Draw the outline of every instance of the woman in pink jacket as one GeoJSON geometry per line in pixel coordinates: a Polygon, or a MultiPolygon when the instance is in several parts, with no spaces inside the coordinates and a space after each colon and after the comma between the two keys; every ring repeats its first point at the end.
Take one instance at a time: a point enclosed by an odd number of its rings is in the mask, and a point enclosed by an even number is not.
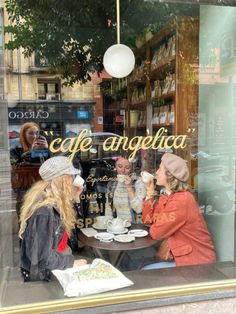
{"type": "Polygon", "coordinates": [[[153,198],[155,194],[155,190],[153,181],[146,183],[147,196],[143,204],[142,213],[144,224],[151,224],[149,232],[152,238],[162,241],[156,255],[158,263],[145,266],[144,269],[168,267],[187,265],[204,264],[215,262],[215,252],[213,244],[205,222],[198,205],[194,197],[190,191],[187,182],[189,175],[188,169],[185,160],[173,154],[165,153],[162,158],[160,166],[156,173],[157,185],[164,186],[164,192],[156,203],[153,205],[153,198]]]}

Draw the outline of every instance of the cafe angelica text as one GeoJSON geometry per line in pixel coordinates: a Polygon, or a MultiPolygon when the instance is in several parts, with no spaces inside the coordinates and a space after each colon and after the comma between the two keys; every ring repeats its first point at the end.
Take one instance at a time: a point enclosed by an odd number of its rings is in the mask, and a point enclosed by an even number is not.
{"type": "MultiPolygon", "coordinates": [[[[154,136],[149,135],[147,136],[135,136],[130,139],[126,136],[116,137],[108,137],[103,143],[103,150],[106,151],[120,151],[118,150],[130,151],[129,159],[130,161],[134,158],[136,154],[140,149],[145,150],[151,149],[155,150],[162,149],[172,149],[170,148],[179,149],[179,148],[184,149],[186,146],[187,135],[180,135],[176,136],[172,135],[166,136],[168,130],[163,127],[158,130],[154,136]]],[[[70,153],[69,157],[71,160],[78,151],[84,152],[89,151],[92,147],[92,139],[89,135],[90,130],[84,129],[80,133],[77,137],[61,139],[63,138],[57,138],[52,141],[49,148],[52,153],[64,152],[62,153],[70,153]]]]}

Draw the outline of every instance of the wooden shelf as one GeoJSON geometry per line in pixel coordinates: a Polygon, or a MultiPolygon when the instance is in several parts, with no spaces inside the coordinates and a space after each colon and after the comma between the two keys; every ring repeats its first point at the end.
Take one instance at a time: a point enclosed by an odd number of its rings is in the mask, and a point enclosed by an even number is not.
{"type": "Polygon", "coordinates": [[[146,84],[146,75],[144,75],[141,77],[136,79],[129,82],[128,84],[138,86],[145,86],[146,84]]]}
{"type": "Polygon", "coordinates": [[[136,125],[138,126],[133,126],[129,128],[134,129],[143,129],[148,127],[145,125],[140,125],[142,126],[136,125]]]}
{"type": "Polygon", "coordinates": [[[176,93],[175,91],[165,94],[160,95],[162,96],[156,97],[151,98],[151,101],[163,99],[165,100],[166,99],[171,99],[175,97],[176,93]]]}
{"type": "Polygon", "coordinates": [[[173,57],[171,58],[166,60],[166,62],[163,62],[158,65],[157,66],[155,69],[151,70],[150,74],[149,76],[150,80],[155,80],[160,77],[161,77],[167,73],[169,72],[171,73],[175,72],[175,57],[173,57]]]}
{"type": "Polygon", "coordinates": [[[170,127],[174,127],[174,124],[172,123],[170,124],[152,124],[152,127],[155,128],[160,128],[164,127],[165,128],[170,127]]]}
{"type": "Polygon", "coordinates": [[[130,104],[130,109],[147,110],[146,109],[146,105],[147,105],[146,101],[143,101],[143,102],[132,104],[130,104]]]}
{"type": "MultiPolygon", "coordinates": [[[[198,64],[199,36],[199,19],[190,17],[184,17],[166,24],[166,26],[161,30],[148,42],[140,49],[136,49],[136,54],[141,55],[143,63],[145,62],[144,72],[137,72],[137,79],[133,77],[128,78],[127,95],[127,103],[126,110],[138,110],[142,113],[146,111],[147,125],[143,126],[134,126],[129,133],[130,138],[137,134],[146,135],[146,129],[156,130],[163,127],[168,129],[168,134],[183,135],[188,133],[188,129],[192,122],[190,117],[197,115],[198,97],[198,82],[193,84],[189,78],[189,67],[185,65],[198,64]],[[161,109],[166,106],[164,111],[171,110],[175,116],[175,122],[167,124],[152,124],[151,120],[153,116],[154,102],[159,100],[163,100],[158,103],[162,104],[161,109]],[[162,81],[168,78],[175,81],[175,91],[155,97],[151,97],[152,90],[154,89],[154,81],[162,81]],[[143,88],[142,94],[146,95],[146,100],[132,105],[130,100],[138,98],[132,98],[133,92],[143,88]],[[151,61],[154,60],[154,55],[160,60],[156,62],[156,69],[151,68],[151,61]]],[[[180,151],[184,158],[185,151],[180,151]]],[[[159,109],[154,112],[159,114],[159,109]]],[[[126,126],[129,131],[129,126],[126,126]]]]}

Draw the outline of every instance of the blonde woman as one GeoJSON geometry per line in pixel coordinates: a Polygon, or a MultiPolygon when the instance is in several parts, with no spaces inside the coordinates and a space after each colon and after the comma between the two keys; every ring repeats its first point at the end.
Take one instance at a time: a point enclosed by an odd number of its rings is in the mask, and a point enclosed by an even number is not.
{"type": "Polygon", "coordinates": [[[74,177],[79,174],[79,170],[73,167],[72,162],[66,157],[58,156],[51,158],[44,162],[39,169],[39,173],[42,179],[33,185],[26,193],[21,211],[19,236],[22,240],[21,251],[21,272],[25,281],[36,280],[44,280],[49,281],[51,277],[51,270],[56,269],[64,269],[85,264],[87,263],[85,259],[74,260],[73,254],[64,254],[57,251],[57,247],[61,240],[65,231],[70,235],[75,223],[75,214],[73,206],[73,200],[76,199],[83,190],[73,186],[74,177]]]}
{"type": "Polygon", "coordinates": [[[165,153],[162,158],[160,166],[156,173],[157,185],[164,187],[164,192],[160,197],[157,203],[153,205],[153,197],[155,193],[153,181],[146,184],[147,195],[143,205],[142,212],[144,223],[152,224],[149,231],[152,238],[162,241],[160,246],[156,253],[157,263],[143,267],[146,269],[158,268],[211,263],[215,262],[215,252],[211,237],[208,231],[206,224],[195,199],[191,192],[187,183],[189,176],[189,172],[185,160],[173,154],[165,153]]]}

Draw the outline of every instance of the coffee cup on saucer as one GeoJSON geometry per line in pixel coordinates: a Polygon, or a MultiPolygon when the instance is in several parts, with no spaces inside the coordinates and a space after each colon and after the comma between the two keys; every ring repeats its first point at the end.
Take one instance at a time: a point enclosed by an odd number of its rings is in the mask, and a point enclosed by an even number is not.
{"type": "Polygon", "coordinates": [[[141,173],[141,177],[143,182],[146,183],[154,179],[154,176],[150,173],[146,171],[142,171],[141,173]]]}
{"type": "Polygon", "coordinates": [[[107,230],[114,233],[121,233],[125,232],[126,228],[126,226],[127,220],[124,220],[118,217],[118,218],[111,219],[107,221],[107,230]]]}
{"type": "Polygon", "coordinates": [[[96,218],[95,225],[97,228],[102,229],[106,229],[107,223],[107,222],[110,218],[111,217],[103,216],[97,216],[96,218]]]}
{"type": "Polygon", "coordinates": [[[84,184],[85,181],[84,180],[80,175],[76,175],[76,176],[73,182],[73,186],[80,187],[82,188],[84,184]]]}
{"type": "Polygon", "coordinates": [[[125,175],[121,174],[118,174],[117,176],[117,180],[119,183],[123,183],[125,180],[125,175]]]}

